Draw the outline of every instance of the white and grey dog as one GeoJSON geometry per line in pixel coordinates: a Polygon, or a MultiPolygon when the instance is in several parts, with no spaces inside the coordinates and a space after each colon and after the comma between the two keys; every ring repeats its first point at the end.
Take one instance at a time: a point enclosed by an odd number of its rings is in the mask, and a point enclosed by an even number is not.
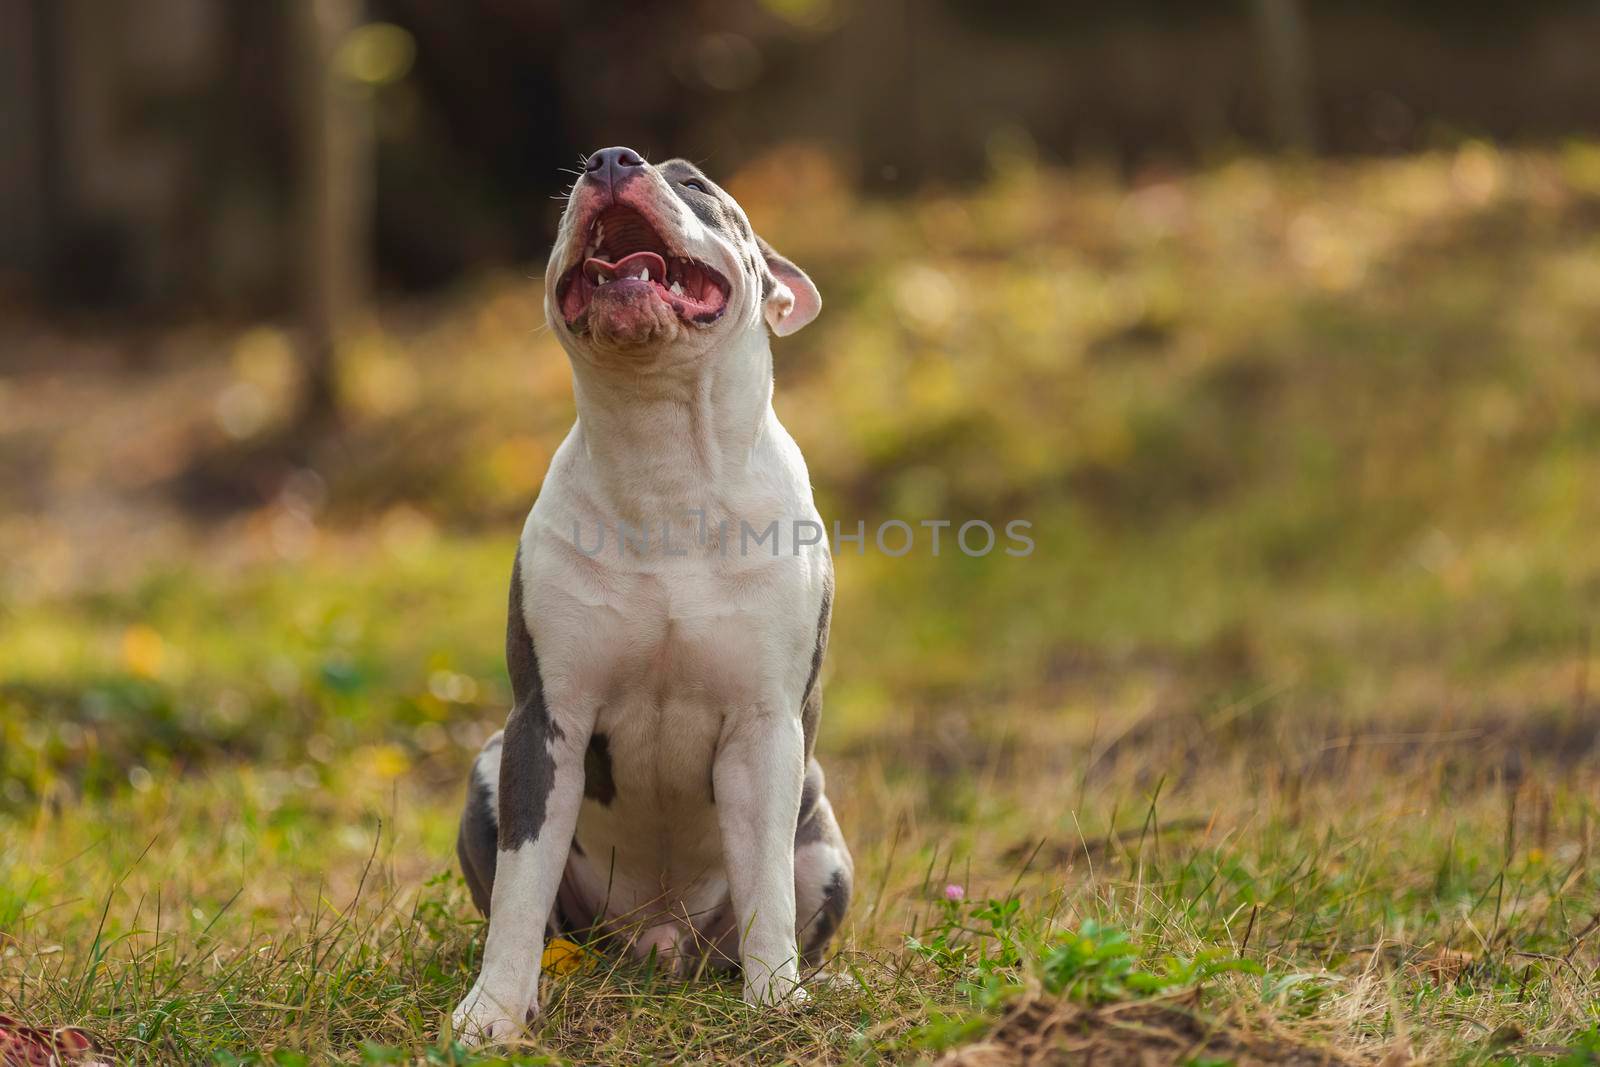
{"type": "Polygon", "coordinates": [[[455,1032],[471,1042],[512,1036],[537,1014],[541,953],[549,930],[617,932],[642,959],[652,954],[685,973],[701,963],[742,967],[744,1000],[764,1006],[802,997],[802,969],[818,960],[841,921],[852,887],[852,864],[811,753],[820,715],[819,673],[829,630],[833,582],[827,541],[750,541],[742,532],[820,526],[802,453],[773,413],[769,332],[785,337],[816,317],[821,299],[809,277],[756,236],[740,206],[687,161],[650,164],[628,148],[595,152],[571,194],[545,276],[546,315],[571,360],[578,418],[555,458],[523,530],[511,582],[506,652],[515,700],[504,730],[484,745],[471,776],[457,849],[473,898],[490,919],[481,973],[454,1013],[455,1032]]]}

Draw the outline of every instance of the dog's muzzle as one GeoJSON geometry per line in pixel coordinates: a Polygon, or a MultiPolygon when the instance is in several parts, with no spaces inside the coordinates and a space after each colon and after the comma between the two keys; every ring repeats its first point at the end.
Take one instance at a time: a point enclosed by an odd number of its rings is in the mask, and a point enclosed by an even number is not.
{"type": "Polygon", "coordinates": [[[656,315],[666,311],[687,325],[704,326],[716,321],[725,312],[731,290],[728,280],[706,263],[678,253],[649,217],[630,201],[639,196],[637,178],[648,164],[627,149],[607,149],[592,156],[584,180],[595,185],[580,198],[590,213],[578,239],[579,253],[560,277],[554,294],[563,319],[573,333],[588,333],[591,318],[601,315],[656,315]]]}

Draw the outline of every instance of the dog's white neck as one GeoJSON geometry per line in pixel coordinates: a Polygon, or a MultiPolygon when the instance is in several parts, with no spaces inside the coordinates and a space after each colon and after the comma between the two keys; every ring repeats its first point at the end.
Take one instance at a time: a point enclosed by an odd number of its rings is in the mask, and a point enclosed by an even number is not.
{"type": "Polygon", "coordinates": [[[772,355],[764,329],[742,332],[736,341],[689,364],[645,373],[573,359],[574,389],[578,417],[577,430],[599,505],[623,521],[656,524],[686,508],[717,507],[749,480],[772,413],[772,355]]]}

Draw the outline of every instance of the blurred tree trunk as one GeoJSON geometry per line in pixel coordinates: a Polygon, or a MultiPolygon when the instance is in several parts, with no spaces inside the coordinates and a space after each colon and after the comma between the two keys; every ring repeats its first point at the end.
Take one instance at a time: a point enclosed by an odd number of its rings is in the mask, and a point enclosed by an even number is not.
{"type": "MultiPolygon", "coordinates": [[[[65,182],[59,132],[62,103],[59,9],[43,0],[0,4],[0,98],[6,101],[8,127],[0,139],[0,202],[7,206],[0,214],[0,266],[21,268],[22,276],[34,279],[44,296],[47,288],[40,280],[54,281],[52,250],[60,232],[65,182]]],[[[4,368],[9,353],[0,349],[0,368],[4,368]]]]}
{"type": "Polygon", "coordinates": [[[902,189],[920,182],[923,176],[922,132],[920,118],[922,100],[918,80],[919,39],[923,33],[923,19],[934,17],[937,5],[918,6],[914,0],[875,0],[857,7],[846,32],[839,35],[848,94],[842,117],[853,124],[853,145],[860,167],[859,180],[871,189],[902,189]]]}
{"type": "Polygon", "coordinates": [[[295,238],[290,261],[301,335],[303,380],[296,430],[301,439],[337,425],[340,412],[337,354],[341,333],[367,295],[368,250],[372,192],[371,131],[368,101],[337,69],[335,57],[340,46],[361,23],[362,0],[291,0],[286,6],[291,55],[296,161],[295,238]]]}
{"type": "Polygon", "coordinates": [[[1279,147],[1295,153],[1310,154],[1316,149],[1315,123],[1312,102],[1312,60],[1303,0],[1252,0],[1253,16],[1262,53],[1268,116],[1272,133],[1279,147]]]}

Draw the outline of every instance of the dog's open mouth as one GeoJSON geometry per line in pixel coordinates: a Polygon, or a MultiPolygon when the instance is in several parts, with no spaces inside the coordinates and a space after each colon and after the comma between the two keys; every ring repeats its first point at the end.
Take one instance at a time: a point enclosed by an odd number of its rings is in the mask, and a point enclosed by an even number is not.
{"type": "Polygon", "coordinates": [[[648,287],[686,323],[703,326],[715,321],[725,311],[731,287],[723,276],[702,262],[672,254],[666,243],[641,213],[626,205],[614,204],[597,215],[587,236],[582,258],[560,278],[555,293],[565,323],[577,333],[586,329],[590,305],[598,294],[628,295],[639,287],[648,287]]]}

